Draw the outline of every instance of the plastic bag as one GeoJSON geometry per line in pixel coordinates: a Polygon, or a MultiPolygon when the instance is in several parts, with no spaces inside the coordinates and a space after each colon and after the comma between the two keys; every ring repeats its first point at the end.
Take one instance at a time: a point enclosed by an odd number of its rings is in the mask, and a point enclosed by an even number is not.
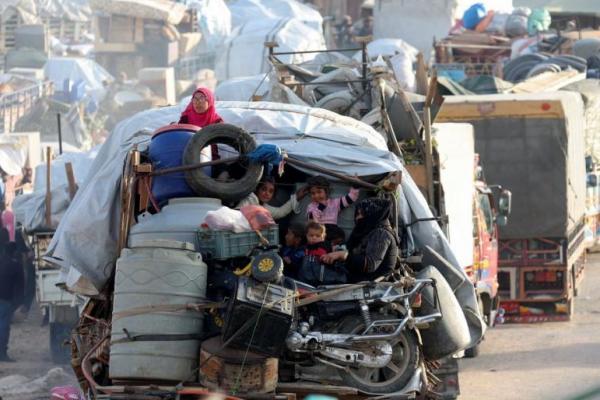
{"type": "Polygon", "coordinates": [[[534,35],[539,32],[543,32],[548,30],[550,26],[551,22],[551,16],[548,10],[541,8],[535,8],[532,12],[528,20],[528,31],[529,35],[534,35]]]}
{"type": "Polygon", "coordinates": [[[253,230],[245,216],[239,211],[223,206],[216,210],[207,212],[206,216],[202,225],[204,225],[213,230],[229,230],[238,233],[253,230]]]}
{"type": "Polygon", "coordinates": [[[276,224],[270,212],[265,208],[261,206],[255,205],[248,205],[242,207],[240,211],[249,223],[250,227],[255,231],[258,231],[266,229],[276,224]]]}
{"type": "Polygon", "coordinates": [[[55,387],[51,389],[51,400],[85,400],[78,389],[72,386],[62,386],[60,387],[55,387]]]}
{"type": "Polygon", "coordinates": [[[526,36],[527,32],[528,17],[521,15],[515,14],[513,13],[507,20],[505,29],[506,31],[506,35],[510,37],[515,37],[526,36]]]}

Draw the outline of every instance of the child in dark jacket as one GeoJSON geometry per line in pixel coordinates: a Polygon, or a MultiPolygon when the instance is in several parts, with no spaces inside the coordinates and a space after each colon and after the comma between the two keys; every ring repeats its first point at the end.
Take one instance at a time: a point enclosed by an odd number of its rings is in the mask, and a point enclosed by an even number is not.
{"type": "Polygon", "coordinates": [[[313,221],[308,223],[306,230],[306,237],[307,241],[305,253],[301,268],[298,275],[299,280],[314,286],[341,283],[345,283],[347,279],[345,268],[334,265],[326,265],[320,260],[323,256],[333,251],[331,243],[326,240],[326,229],[324,225],[313,221]]]}
{"type": "Polygon", "coordinates": [[[297,278],[305,253],[305,249],[303,245],[304,239],[304,227],[300,224],[293,224],[288,227],[285,237],[285,246],[283,246],[280,252],[285,265],[284,274],[289,277],[293,278],[297,278]]]}

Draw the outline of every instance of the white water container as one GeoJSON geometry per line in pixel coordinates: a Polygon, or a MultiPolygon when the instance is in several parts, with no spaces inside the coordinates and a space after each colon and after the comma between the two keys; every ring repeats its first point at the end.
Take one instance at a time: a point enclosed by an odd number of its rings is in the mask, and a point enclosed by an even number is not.
{"type": "Polygon", "coordinates": [[[169,200],[168,204],[155,214],[144,214],[138,217],[138,223],[131,227],[129,235],[129,245],[131,246],[132,241],[142,241],[160,239],[186,242],[194,244],[196,250],[198,250],[196,232],[204,220],[207,212],[216,210],[221,207],[222,203],[219,199],[207,198],[177,198],[169,200]]]}
{"type": "Polygon", "coordinates": [[[123,250],[116,267],[110,355],[110,378],[116,381],[139,380],[168,381],[186,381],[195,378],[194,371],[197,367],[200,342],[197,338],[181,337],[180,335],[202,335],[204,313],[184,309],[186,304],[198,303],[204,300],[206,291],[207,267],[191,243],[163,240],[133,241],[128,248],[123,250]],[[139,340],[133,340],[137,335],[139,340]]]}

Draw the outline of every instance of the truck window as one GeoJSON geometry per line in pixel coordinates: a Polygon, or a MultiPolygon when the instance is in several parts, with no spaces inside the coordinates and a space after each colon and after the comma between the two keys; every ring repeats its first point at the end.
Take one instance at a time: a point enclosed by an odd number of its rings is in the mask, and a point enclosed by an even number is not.
{"type": "Polygon", "coordinates": [[[486,229],[491,236],[493,233],[493,217],[492,210],[490,202],[488,195],[479,193],[479,201],[481,209],[483,213],[486,225],[485,229],[486,229]]]}

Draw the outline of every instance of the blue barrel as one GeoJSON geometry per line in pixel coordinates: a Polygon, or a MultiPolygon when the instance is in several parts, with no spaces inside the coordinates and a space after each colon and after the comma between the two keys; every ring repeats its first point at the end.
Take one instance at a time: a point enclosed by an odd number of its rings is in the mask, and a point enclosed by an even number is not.
{"type": "MultiPolygon", "coordinates": [[[[186,146],[194,134],[199,128],[192,126],[194,125],[178,124],[162,128],[156,131],[152,138],[149,149],[149,153],[152,164],[155,171],[162,169],[180,166],[182,165],[183,154],[186,146]]],[[[172,198],[187,197],[192,197],[197,196],[187,183],[183,172],[153,177],[152,182],[152,194],[159,204],[163,204],[172,198]]]]}

